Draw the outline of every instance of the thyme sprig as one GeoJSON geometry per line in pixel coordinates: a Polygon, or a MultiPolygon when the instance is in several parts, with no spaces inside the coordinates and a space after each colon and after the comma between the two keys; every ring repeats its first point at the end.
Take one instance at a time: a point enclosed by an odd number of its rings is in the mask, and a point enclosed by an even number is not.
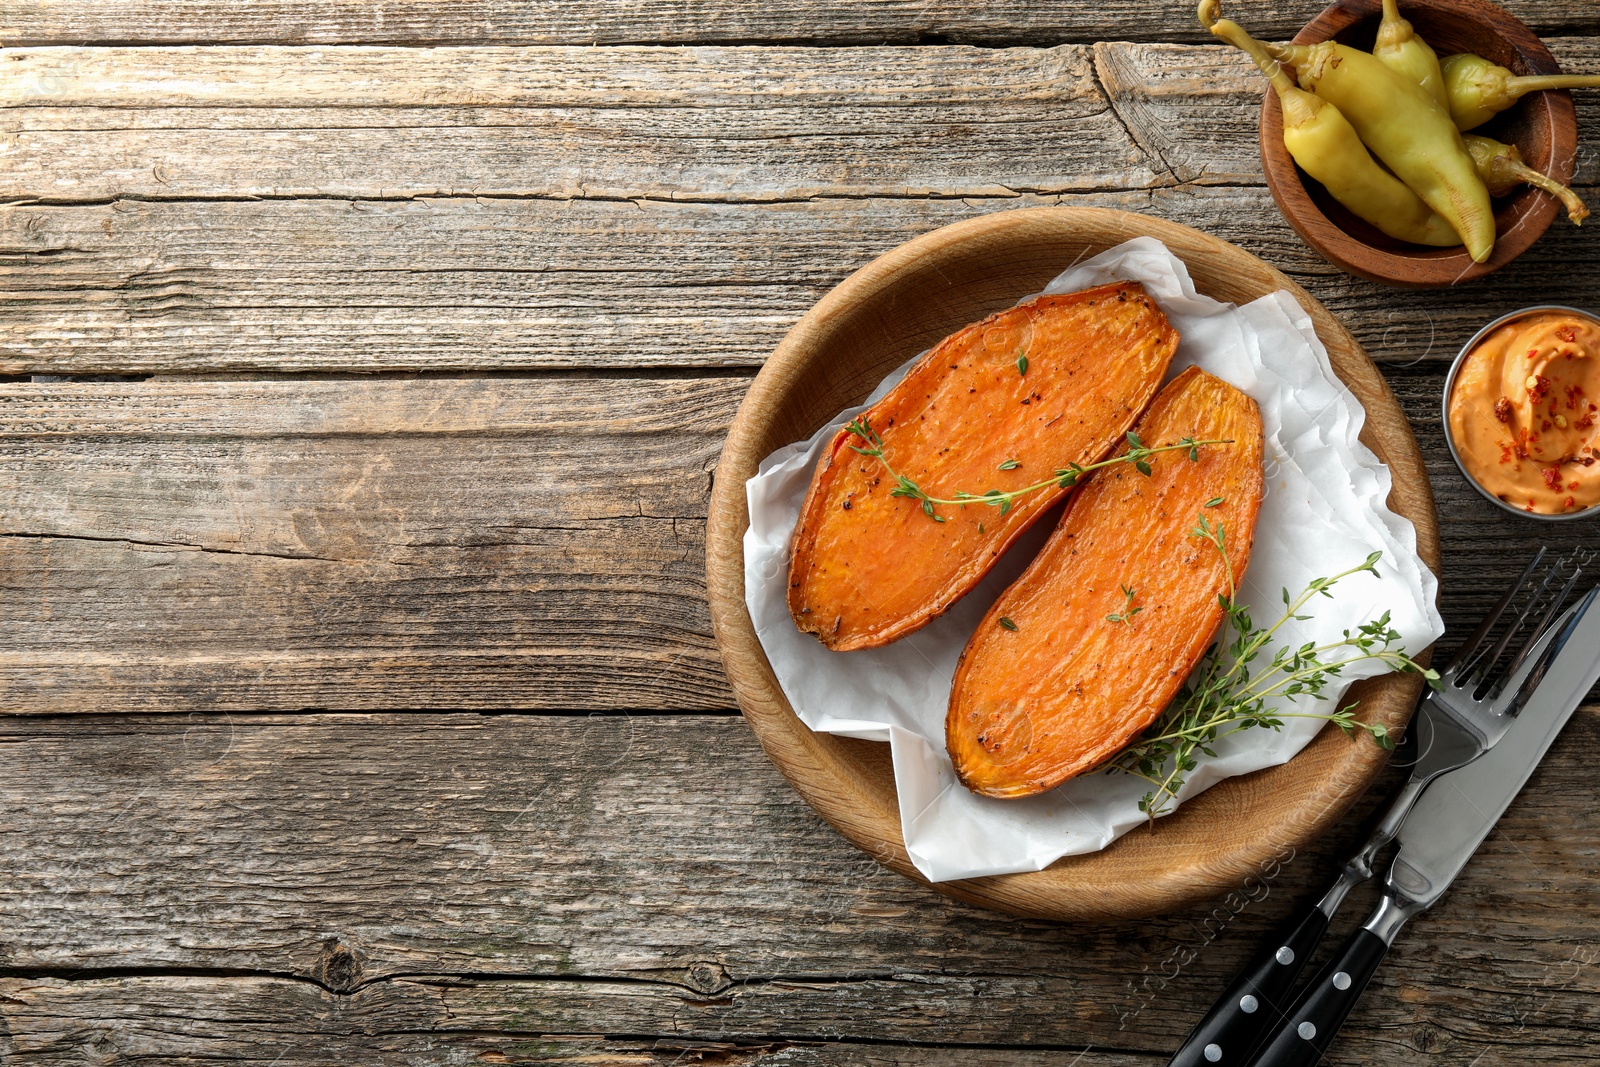
{"type": "MultiPolygon", "coordinates": [[[[890,496],[911,498],[919,502],[925,515],[938,522],[947,521],[946,517],[937,513],[936,507],[981,504],[998,507],[1001,515],[1007,514],[1016,499],[1048,487],[1072,488],[1089,472],[1121,463],[1131,463],[1142,475],[1151,476],[1150,457],[1164,452],[1185,451],[1191,461],[1198,461],[1200,448],[1204,446],[1233,444],[1233,439],[1199,440],[1191,436],[1172,444],[1146,447],[1136,433],[1129,431],[1126,435],[1128,451],[1120,455],[1089,465],[1070,464],[1065,468],[1057,469],[1050,478],[1010,491],[991,489],[979,494],[958,490],[952,498],[934,497],[909,477],[895,470],[886,459],[884,443],[864,415],[847,424],[846,430],[864,441],[866,447],[850,444],[852,451],[876,460],[896,483],[890,496]]],[[[998,468],[1004,470],[1015,469],[1021,462],[1009,459],[998,468]]]]}
{"type": "Polygon", "coordinates": [[[1137,593],[1134,588],[1125,584],[1120,586],[1120,590],[1124,598],[1124,605],[1122,611],[1109,614],[1105,617],[1108,621],[1132,626],[1133,617],[1143,610],[1143,606],[1134,606],[1133,602],[1137,593]]]}
{"type": "Polygon", "coordinates": [[[1354,703],[1326,715],[1279,710],[1278,703],[1322,696],[1346,668],[1375,660],[1392,670],[1423,675],[1430,685],[1438,686],[1438,673],[1415,662],[1399,644],[1403,636],[1390,626],[1391,612],[1346,631],[1340,640],[1319,644],[1310,641],[1298,647],[1276,646],[1263,667],[1252,669],[1287,622],[1311,619],[1303,610],[1316,596],[1332,597],[1332,589],[1342,579],[1360,573],[1378,574],[1376,565],[1383,553],[1373,551],[1362,564],[1311,582],[1295,598],[1283,589],[1284,612],[1271,626],[1257,627],[1245,606],[1235,603],[1233,572],[1223,525],[1202,516],[1191,534],[1213,544],[1227,561],[1229,594],[1219,596],[1225,618],[1223,636],[1205,652],[1201,666],[1165,712],[1143,736],[1114,759],[1108,770],[1143,777],[1155,787],[1140,800],[1139,808],[1151,819],[1166,813],[1188,774],[1198,766],[1198,754],[1215,757],[1214,744],[1222,738],[1253,728],[1281,729],[1287,718],[1310,718],[1332,722],[1348,735],[1367,731],[1382,748],[1393,748],[1393,741],[1384,725],[1356,720],[1354,703]]]}

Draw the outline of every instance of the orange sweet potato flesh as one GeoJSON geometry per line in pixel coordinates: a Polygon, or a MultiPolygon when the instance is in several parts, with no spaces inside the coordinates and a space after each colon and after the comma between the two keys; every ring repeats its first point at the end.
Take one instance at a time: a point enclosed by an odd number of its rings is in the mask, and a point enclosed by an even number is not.
{"type": "MultiPolygon", "coordinates": [[[[1046,479],[1073,462],[1084,466],[1107,456],[1155,394],[1177,344],[1177,333],[1138,283],[1117,283],[1070,294],[1043,296],[964,328],[935,346],[865,417],[882,439],[888,464],[936,498],[955,499],[958,492],[1008,491],[1046,479]]],[[[1068,491],[1053,486],[1017,499],[1007,514],[989,505],[940,506],[941,523],[927,516],[917,500],[890,495],[896,484],[878,460],[851,451],[866,441],[844,429],[828,445],[813,477],[792,542],[788,602],[797,626],[837,652],[883,646],[924,626],[975,587],[1012,542],[1068,491]]]]}
{"type": "Polygon", "coordinates": [[[1181,450],[1150,456],[1150,477],[1124,463],[1095,472],[1069,503],[1055,532],[1026,571],[997,600],[968,643],[954,677],[946,724],[947,748],[962,783],[978,794],[1006,799],[1039,793],[1104,764],[1156,720],[1203,655],[1222,617],[1218,596],[1229,592],[1228,565],[1214,545],[1192,533],[1202,515],[1222,524],[1233,573],[1241,577],[1248,562],[1263,489],[1261,420],[1255,401],[1221,380],[1190,367],[1162,389],[1134,431],[1148,448],[1190,438],[1234,442],[1200,447],[1197,462],[1181,450]],[[1110,621],[1130,604],[1121,587],[1134,590],[1131,606],[1140,609],[1128,622],[1110,621]]]}

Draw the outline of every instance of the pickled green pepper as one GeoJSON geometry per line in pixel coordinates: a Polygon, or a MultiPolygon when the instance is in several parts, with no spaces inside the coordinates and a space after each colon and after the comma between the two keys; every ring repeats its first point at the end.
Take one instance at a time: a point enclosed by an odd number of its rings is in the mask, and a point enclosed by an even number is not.
{"type": "Polygon", "coordinates": [[[1487,191],[1448,111],[1414,81],[1400,75],[1370,54],[1331,40],[1308,46],[1266,45],[1271,56],[1295,68],[1300,86],[1338,107],[1358,133],[1362,141],[1390,170],[1454,227],[1474,262],[1485,262],[1493,251],[1495,224],[1487,191]]]}
{"type": "Polygon", "coordinates": [[[1278,93],[1282,110],[1284,144],[1297,164],[1349,210],[1391,237],[1419,244],[1442,247],[1456,246],[1462,242],[1452,227],[1399,180],[1376,163],[1347,119],[1334,106],[1295,86],[1280,64],[1235,22],[1217,19],[1218,0],[1202,0],[1197,11],[1201,23],[1214,35],[1235,45],[1250,55],[1278,93]]]}
{"type": "Polygon", "coordinates": [[[1526,93],[1540,90],[1600,87],[1600,75],[1552,75],[1518,76],[1508,69],[1470,52],[1447,56],[1441,63],[1450,114],[1459,131],[1468,131],[1487,122],[1497,113],[1510,107],[1526,93]]]}

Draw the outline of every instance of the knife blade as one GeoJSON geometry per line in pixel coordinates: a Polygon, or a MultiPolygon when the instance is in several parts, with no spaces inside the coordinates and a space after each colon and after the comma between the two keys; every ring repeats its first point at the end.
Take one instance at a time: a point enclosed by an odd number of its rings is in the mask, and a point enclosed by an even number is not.
{"type": "Polygon", "coordinates": [[[1410,918],[1436,904],[1518,794],[1584,696],[1600,678],[1600,589],[1598,585],[1573,609],[1557,640],[1559,647],[1541,681],[1502,740],[1477,761],[1440,776],[1425,791],[1400,830],[1400,847],[1385,882],[1384,894],[1376,911],[1311,981],[1254,1059],[1251,1067],[1313,1067],[1318,1064],[1401,928],[1410,918]]]}
{"type": "Polygon", "coordinates": [[[1510,805],[1579,704],[1600,677],[1600,610],[1588,610],[1600,589],[1589,592],[1564,639],[1563,646],[1502,742],[1474,763],[1439,778],[1423,796],[1399,834],[1400,848],[1387,879],[1410,900],[1429,906],[1440,897],[1510,805]]]}

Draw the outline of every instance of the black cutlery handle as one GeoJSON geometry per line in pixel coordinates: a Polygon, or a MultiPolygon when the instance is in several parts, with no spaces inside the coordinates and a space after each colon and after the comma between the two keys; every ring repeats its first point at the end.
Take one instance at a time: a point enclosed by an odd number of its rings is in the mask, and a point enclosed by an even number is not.
{"type": "Polygon", "coordinates": [[[1169,1063],[1169,1067],[1241,1067],[1278,1022],[1284,1009],[1291,1003],[1294,983],[1327,929],[1330,918],[1318,907],[1311,908],[1271,942],[1243,969],[1192,1032],[1169,1063]]]}
{"type": "Polygon", "coordinates": [[[1356,931],[1340,952],[1323,967],[1280,1021],[1276,1031],[1252,1062],[1251,1067],[1316,1067],[1388,950],[1388,943],[1364,927],[1356,931]]]}

